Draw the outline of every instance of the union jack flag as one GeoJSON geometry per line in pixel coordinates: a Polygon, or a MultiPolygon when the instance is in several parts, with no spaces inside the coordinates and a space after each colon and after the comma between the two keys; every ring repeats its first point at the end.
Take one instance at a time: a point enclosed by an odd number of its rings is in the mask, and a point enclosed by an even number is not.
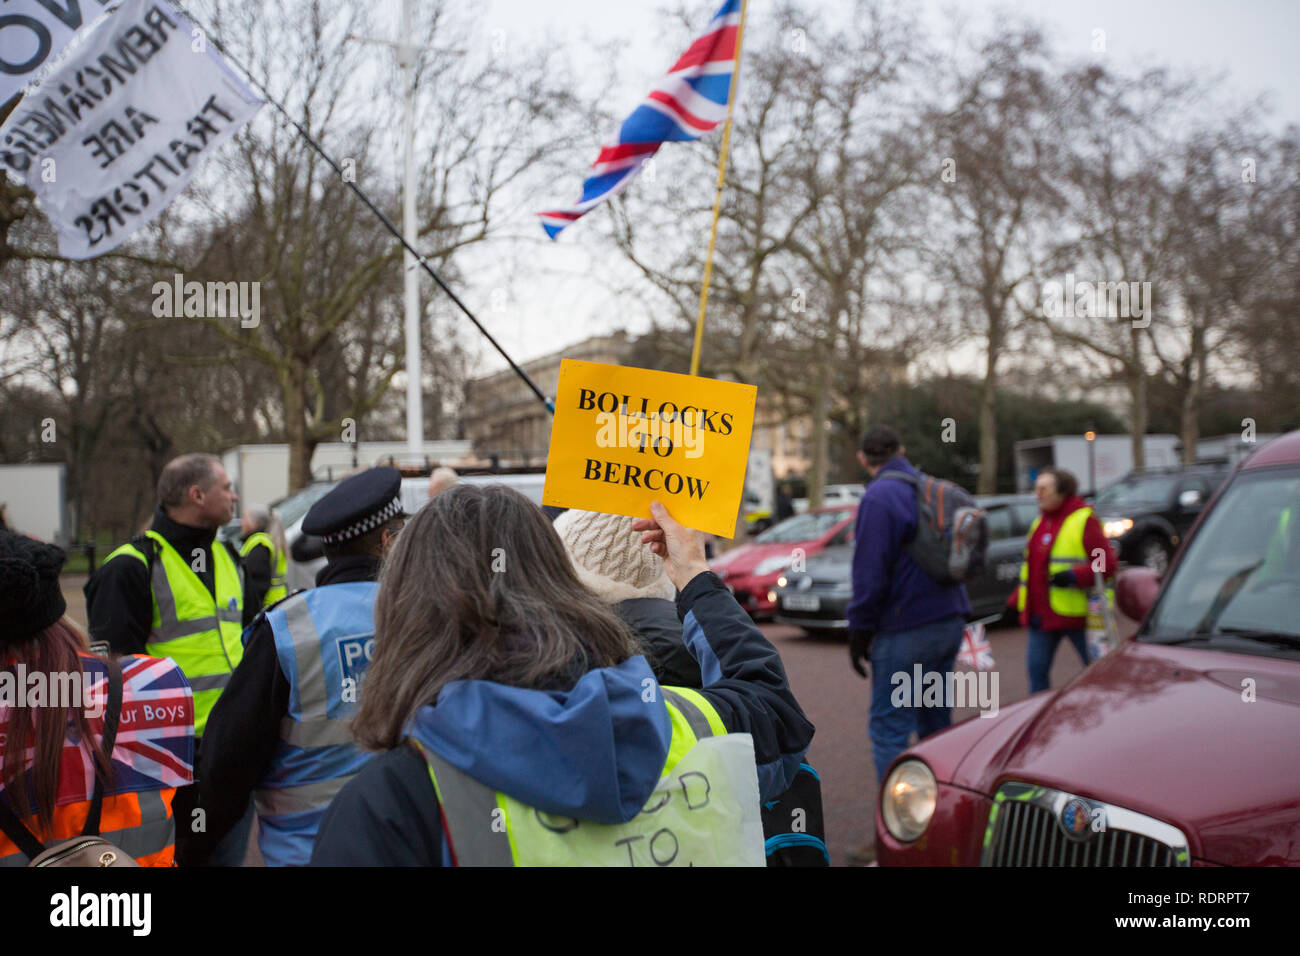
{"type": "Polygon", "coordinates": [[[726,119],[732,74],[736,65],[736,49],[740,20],[740,0],[726,0],[705,29],[622,125],[615,139],[603,146],[585,182],[580,200],[573,206],[539,213],[544,230],[552,238],[591,209],[624,189],[665,141],[694,141],[726,119]]]}
{"type": "Polygon", "coordinates": [[[995,665],[992,649],[987,640],[984,622],[975,622],[965,626],[960,648],[957,655],[957,661],[975,670],[991,670],[995,665]]]}
{"type": "MultiPolygon", "coordinates": [[[[105,788],[105,795],[185,786],[193,781],[194,747],[194,712],[191,688],[173,659],[128,655],[120,660],[123,676],[123,703],[112,760],[112,779],[105,788]]],[[[96,776],[90,754],[71,731],[66,737],[62,753],[57,805],[91,800],[96,776]]],[[[91,702],[91,713],[107,706],[107,668],[101,660],[84,655],[81,660],[86,688],[84,702],[91,702]]],[[[0,706],[0,740],[6,736],[9,708],[0,706]]],[[[91,718],[93,733],[102,734],[103,715],[91,718]]],[[[26,756],[28,767],[34,752],[29,745],[26,756]]]]}

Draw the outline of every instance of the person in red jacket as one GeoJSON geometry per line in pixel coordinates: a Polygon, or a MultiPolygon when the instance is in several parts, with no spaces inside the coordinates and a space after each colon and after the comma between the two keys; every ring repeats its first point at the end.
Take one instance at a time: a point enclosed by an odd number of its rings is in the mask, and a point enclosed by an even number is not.
{"type": "Polygon", "coordinates": [[[1094,585],[1097,572],[1108,578],[1115,572],[1116,558],[1101,525],[1089,506],[1077,494],[1078,484],[1074,474],[1059,468],[1046,468],[1036,477],[1035,492],[1041,512],[1026,541],[1026,560],[1021,572],[1021,585],[1013,595],[1020,611],[1020,624],[1028,629],[1027,662],[1031,694],[1050,687],[1050,670],[1061,637],[1071,641],[1085,666],[1090,662],[1085,637],[1088,593],[1094,585]]]}

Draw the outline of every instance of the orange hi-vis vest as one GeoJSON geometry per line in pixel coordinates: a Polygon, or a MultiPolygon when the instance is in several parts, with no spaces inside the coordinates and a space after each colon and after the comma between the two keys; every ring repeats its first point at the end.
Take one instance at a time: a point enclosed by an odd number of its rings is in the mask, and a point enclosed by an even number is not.
{"type": "MultiPolygon", "coordinates": [[[[194,712],[192,692],[180,668],[170,659],[133,655],[120,658],[123,675],[122,709],[111,763],[112,775],[104,788],[99,835],[131,855],[140,866],[173,866],[175,829],[171,806],[177,788],[193,782],[194,744],[194,712]]],[[[87,710],[95,737],[102,735],[107,668],[99,658],[83,653],[81,675],[38,675],[10,662],[0,665],[0,766],[15,757],[3,749],[12,712],[10,693],[26,694],[26,705],[34,709],[43,705],[68,703],[50,695],[78,695],[87,710]]],[[[69,731],[61,756],[58,792],[50,830],[41,828],[34,813],[21,820],[47,847],[80,835],[91,810],[96,771],[89,751],[69,731]]],[[[26,867],[30,860],[4,833],[0,832],[0,867],[26,867]]],[[[33,754],[29,748],[25,763],[30,768],[33,754]]]]}

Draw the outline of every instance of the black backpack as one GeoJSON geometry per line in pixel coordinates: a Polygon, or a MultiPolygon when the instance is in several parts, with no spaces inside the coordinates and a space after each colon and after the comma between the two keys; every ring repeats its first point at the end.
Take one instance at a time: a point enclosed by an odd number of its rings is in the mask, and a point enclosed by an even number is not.
{"type": "Polygon", "coordinates": [[[908,552],[926,574],[941,585],[961,584],[978,577],[985,567],[988,534],[986,513],[968,492],[952,482],[923,474],[913,475],[897,471],[886,471],[879,476],[908,482],[916,490],[917,512],[917,528],[915,536],[908,546],[908,552]]]}
{"type": "Polygon", "coordinates": [[[819,774],[808,764],[802,762],[791,786],[776,800],[762,804],[761,810],[768,867],[826,867],[831,865],[825,843],[825,828],[819,774]]]}

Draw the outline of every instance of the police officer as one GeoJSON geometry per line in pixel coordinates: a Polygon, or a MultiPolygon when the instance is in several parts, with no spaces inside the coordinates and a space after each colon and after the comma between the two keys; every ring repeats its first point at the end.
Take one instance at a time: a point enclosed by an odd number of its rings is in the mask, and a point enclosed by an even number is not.
{"type": "Polygon", "coordinates": [[[260,614],[249,631],[243,662],[211,716],[200,765],[202,805],[206,813],[206,832],[187,834],[177,841],[182,865],[204,865],[211,850],[244,811],[251,794],[259,819],[259,848],[268,866],[307,864],[321,816],[336,793],[370,757],[353,744],[350,726],[360,682],[373,649],[373,614],[380,560],[404,524],[397,469],[374,468],[347,478],[314,505],[303,520],[303,532],[321,536],[328,564],[318,573],[315,589],[294,594],[260,614]]]}
{"type": "MultiPolygon", "coordinates": [[[[162,471],[157,488],[158,506],[149,529],[114,551],[84,587],[91,640],[104,642],[118,655],[138,654],[171,659],[181,668],[193,690],[196,748],[200,748],[209,715],[242,657],[241,630],[257,613],[258,603],[253,600],[237,554],[229,546],[216,541],[216,530],[231,519],[237,496],[219,458],[195,452],[171,460],[162,471]]],[[[178,831],[183,833],[193,822],[192,811],[197,794],[192,786],[178,790],[174,805],[178,831]]],[[[242,842],[237,832],[217,860],[228,863],[242,858],[247,835],[246,825],[242,842]]]]}

